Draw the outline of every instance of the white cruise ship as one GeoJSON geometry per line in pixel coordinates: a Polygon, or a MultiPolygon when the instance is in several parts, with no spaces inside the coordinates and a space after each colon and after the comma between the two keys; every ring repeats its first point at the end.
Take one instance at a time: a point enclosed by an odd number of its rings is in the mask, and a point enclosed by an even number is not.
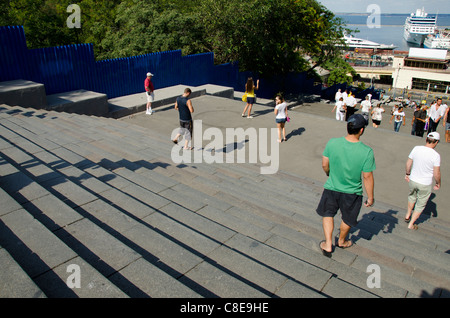
{"type": "Polygon", "coordinates": [[[436,25],[437,19],[435,16],[430,16],[425,12],[424,8],[417,10],[415,14],[413,12],[410,17],[406,18],[404,29],[404,38],[407,42],[412,43],[419,45],[423,45],[425,38],[430,34],[434,34],[436,29],[436,25]]]}
{"type": "Polygon", "coordinates": [[[425,48],[438,49],[450,49],[450,30],[438,30],[437,29],[436,34],[430,35],[428,35],[424,42],[424,46],[425,48]]]}

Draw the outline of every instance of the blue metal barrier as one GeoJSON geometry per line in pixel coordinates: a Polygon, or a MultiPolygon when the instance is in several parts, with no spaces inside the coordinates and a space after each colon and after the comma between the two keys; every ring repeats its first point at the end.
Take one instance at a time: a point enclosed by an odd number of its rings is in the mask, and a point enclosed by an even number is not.
{"type": "MultiPolygon", "coordinates": [[[[81,44],[35,49],[27,49],[24,30],[22,26],[0,27],[0,81],[7,81],[19,79],[28,80],[44,84],[47,94],[55,94],[80,89],[84,89],[106,94],[110,98],[144,92],[144,82],[147,72],[151,72],[156,75],[152,79],[156,89],[182,84],[193,86],[199,86],[207,83],[231,87],[238,91],[243,91],[248,76],[253,76],[255,80],[259,76],[250,72],[240,72],[238,62],[219,65],[214,65],[214,52],[182,56],[181,50],[152,53],[130,57],[95,61],[93,44],[81,44]]],[[[291,93],[311,93],[320,91],[320,87],[314,87],[313,79],[308,79],[304,73],[296,74],[292,73],[287,76],[261,80],[260,89],[257,93],[259,97],[273,98],[277,92],[291,93]]]]}

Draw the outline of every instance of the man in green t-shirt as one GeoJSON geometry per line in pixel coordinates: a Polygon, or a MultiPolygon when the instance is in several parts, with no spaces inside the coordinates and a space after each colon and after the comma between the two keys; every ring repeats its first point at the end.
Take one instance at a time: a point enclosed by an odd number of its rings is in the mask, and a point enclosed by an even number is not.
{"type": "Polygon", "coordinates": [[[342,222],[340,226],[340,233],[336,246],[340,248],[347,248],[352,246],[354,242],[347,240],[347,236],[352,226],[357,226],[357,219],[362,205],[363,183],[368,197],[367,201],[363,204],[368,207],[373,205],[374,201],[374,185],[373,172],[376,168],[373,150],[359,140],[365,129],[367,122],[361,114],[355,114],[350,117],[347,123],[347,136],[329,140],[323,153],[322,166],[328,178],[324,186],[324,190],[320,201],[316,211],[323,219],[323,227],[325,240],[320,242],[320,248],[325,256],[330,257],[333,249],[332,235],[334,228],[334,217],[339,209],[342,214],[342,222]]]}

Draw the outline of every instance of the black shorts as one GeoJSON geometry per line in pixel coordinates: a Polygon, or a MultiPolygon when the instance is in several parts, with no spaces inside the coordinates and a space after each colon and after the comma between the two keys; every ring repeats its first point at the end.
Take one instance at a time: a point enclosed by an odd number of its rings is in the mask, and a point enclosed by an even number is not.
{"type": "Polygon", "coordinates": [[[362,196],[357,194],[350,194],[338,192],[326,189],[323,190],[322,196],[316,211],[320,216],[325,217],[333,217],[336,215],[338,210],[341,210],[342,218],[343,222],[348,225],[352,227],[357,226],[357,219],[359,215],[362,204],[362,196]]]}

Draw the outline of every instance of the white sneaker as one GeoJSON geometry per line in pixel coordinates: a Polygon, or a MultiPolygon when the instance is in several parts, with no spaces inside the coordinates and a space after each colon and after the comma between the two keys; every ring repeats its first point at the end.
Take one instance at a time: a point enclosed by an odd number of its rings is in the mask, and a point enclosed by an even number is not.
{"type": "Polygon", "coordinates": [[[247,118],[251,119],[252,118],[254,117],[252,116],[247,116],[247,118]]]}

